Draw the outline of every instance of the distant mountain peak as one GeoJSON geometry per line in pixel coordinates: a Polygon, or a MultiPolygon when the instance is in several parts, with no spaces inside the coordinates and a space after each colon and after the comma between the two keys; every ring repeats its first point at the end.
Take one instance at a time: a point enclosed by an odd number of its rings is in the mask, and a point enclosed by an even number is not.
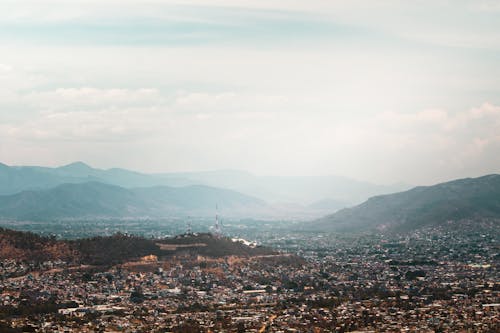
{"type": "Polygon", "coordinates": [[[87,164],[83,162],[79,161],[77,161],[60,167],[57,169],[68,170],[81,171],[92,170],[93,168],[87,164]]]}

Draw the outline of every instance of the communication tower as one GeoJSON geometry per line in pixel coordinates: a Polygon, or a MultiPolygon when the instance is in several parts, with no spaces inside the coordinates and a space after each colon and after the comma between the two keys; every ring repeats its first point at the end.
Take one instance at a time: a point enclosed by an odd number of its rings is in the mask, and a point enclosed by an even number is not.
{"type": "Polygon", "coordinates": [[[191,221],[190,217],[188,217],[186,228],[186,234],[188,235],[192,234],[192,230],[191,221]]]}
{"type": "Polygon", "coordinates": [[[218,238],[220,238],[222,235],[222,225],[219,219],[218,212],[218,206],[216,205],[215,223],[214,228],[214,235],[218,238]]]}

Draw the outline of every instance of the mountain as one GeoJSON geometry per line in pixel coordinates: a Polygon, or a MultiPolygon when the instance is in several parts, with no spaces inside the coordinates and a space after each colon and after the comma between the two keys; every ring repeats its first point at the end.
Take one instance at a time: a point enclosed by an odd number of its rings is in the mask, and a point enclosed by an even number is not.
{"type": "Polygon", "coordinates": [[[10,167],[4,164],[0,165],[0,195],[12,194],[27,190],[35,190],[48,189],[62,184],[71,183],[82,183],[92,181],[101,182],[128,188],[164,185],[181,186],[194,185],[194,183],[187,181],[179,182],[164,180],[159,177],[154,176],[117,168],[105,170],[97,169],[93,168],[82,162],[76,162],[60,167],[54,168],[34,166],[14,166],[10,167]]]}
{"type": "Polygon", "coordinates": [[[317,202],[328,200],[341,202],[341,207],[350,206],[361,202],[372,196],[376,195],[396,192],[408,189],[408,185],[400,184],[385,186],[338,176],[257,176],[247,172],[230,170],[222,171],[181,173],[159,174],[164,179],[181,179],[190,181],[194,183],[231,189],[261,198],[269,202],[281,204],[288,203],[298,203],[312,209],[317,202]]]}
{"type": "Polygon", "coordinates": [[[319,200],[312,203],[307,206],[308,208],[320,211],[320,210],[327,211],[335,211],[344,208],[348,207],[349,205],[348,203],[343,201],[328,198],[324,198],[326,199],[319,200]]]}
{"type": "Polygon", "coordinates": [[[10,167],[4,164],[0,165],[0,194],[10,194],[17,193],[24,190],[39,189],[49,188],[67,182],[76,182],[77,180],[70,177],[62,177],[58,175],[46,172],[45,171],[46,168],[36,167],[10,167]]]}
{"type": "Polygon", "coordinates": [[[94,168],[82,162],[77,162],[64,166],[55,168],[32,166],[14,166],[0,165],[0,195],[14,194],[22,191],[48,189],[65,183],[82,183],[93,181],[129,188],[159,186],[182,187],[193,185],[203,185],[220,188],[225,188],[263,199],[274,204],[298,204],[296,211],[305,210],[313,213],[318,212],[311,203],[328,199],[344,203],[340,207],[349,206],[361,202],[374,195],[397,192],[409,188],[405,185],[383,186],[336,176],[296,177],[257,176],[247,172],[231,170],[200,172],[153,174],[145,174],[124,169],[115,168],[104,170],[94,168]]]}
{"type": "Polygon", "coordinates": [[[24,191],[16,194],[0,196],[0,217],[17,220],[45,220],[67,218],[81,218],[114,217],[118,218],[133,217],[163,217],[191,215],[196,216],[213,216],[217,204],[225,216],[245,216],[250,212],[257,214],[270,209],[263,201],[234,191],[198,185],[176,188],[161,186],[157,187],[128,189],[117,186],[95,182],[89,182],[78,184],[64,184],[48,190],[38,190],[24,191]]]}
{"type": "Polygon", "coordinates": [[[493,174],[477,178],[469,178],[456,180],[431,186],[416,187],[408,191],[387,195],[376,196],[357,206],[341,210],[336,213],[307,224],[307,228],[311,228],[315,230],[336,231],[348,231],[378,229],[393,230],[408,230],[417,229],[424,226],[436,226],[451,220],[455,221],[469,219],[500,218],[500,175],[493,174]]]}

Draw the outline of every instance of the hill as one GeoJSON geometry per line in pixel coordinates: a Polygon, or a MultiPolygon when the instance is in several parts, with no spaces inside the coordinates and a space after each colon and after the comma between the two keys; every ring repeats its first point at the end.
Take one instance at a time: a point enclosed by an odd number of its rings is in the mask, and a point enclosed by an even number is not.
{"type": "Polygon", "coordinates": [[[64,184],[48,190],[40,190],[24,191],[16,194],[0,196],[0,217],[5,219],[24,220],[44,220],[68,218],[129,217],[163,217],[191,215],[196,216],[212,216],[215,211],[215,207],[217,203],[226,216],[237,216],[244,215],[250,212],[258,213],[269,209],[263,201],[234,191],[204,186],[190,186],[178,188],[168,187],[158,187],[129,189],[97,182],[88,182],[76,184],[64,184]]]}
{"type": "Polygon", "coordinates": [[[26,260],[41,261],[61,259],[64,260],[74,260],[78,256],[67,243],[55,240],[54,238],[44,237],[28,232],[17,231],[8,229],[0,228],[0,259],[7,259],[26,260]]]}
{"type": "Polygon", "coordinates": [[[416,187],[407,191],[388,195],[376,196],[355,207],[344,209],[336,213],[307,224],[307,228],[315,230],[334,231],[358,231],[375,229],[398,230],[408,230],[417,229],[424,226],[432,226],[439,225],[451,220],[455,221],[469,219],[500,218],[500,175],[493,174],[477,178],[471,178],[456,180],[431,186],[416,187]]]}
{"type": "Polygon", "coordinates": [[[209,233],[202,233],[198,234],[186,234],[166,239],[161,240],[157,242],[161,249],[174,254],[189,253],[212,257],[220,257],[232,255],[237,256],[244,256],[267,255],[275,253],[268,248],[256,246],[249,246],[239,241],[234,241],[229,238],[221,237],[216,237],[209,233]]]}
{"type": "Polygon", "coordinates": [[[74,240],[58,240],[48,237],[42,237],[33,233],[0,228],[0,259],[12,259],[39,262],[59,259],[71,263],[97,265],[113,265],[136,259],[152,254],[165,259],[173,255],[184,254],[199,255],[211,257],[236,256],[252,257],[261,255],[276,254],[273,250],[263,247],[252,247],[225,237],[215,237],[210,234],[195,234],[179,236],[167,239],[154,239],[122,234],[105,237],[97,237],[74,240]]]}

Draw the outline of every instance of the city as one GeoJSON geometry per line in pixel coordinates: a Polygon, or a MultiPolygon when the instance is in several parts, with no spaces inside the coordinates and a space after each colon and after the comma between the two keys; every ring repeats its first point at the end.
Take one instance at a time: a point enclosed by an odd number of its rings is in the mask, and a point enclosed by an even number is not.
{"type": "Polygon", "coordinates": [[[81,265],[60,261],[50,261],[37,264],[27,261],[4,260],[1,264],[0,300],[1,328],[7,332],[238,332],[372,332],[386,331],[429,332],[497,332],[500,327],[500,288],[498,268],[499,252],[497,221],[486,220],[480,224],[462,220],[460,232],[453,226],[425,229],[407,235],[314,235],[296,232],[284,242],[277,239],[266,239],[266,246],[274,245],[280,252],[251,255],[202,256],[197,253],[196,247],[189,247],[162,258],[152,255],[111,266],[81,265]]]}

